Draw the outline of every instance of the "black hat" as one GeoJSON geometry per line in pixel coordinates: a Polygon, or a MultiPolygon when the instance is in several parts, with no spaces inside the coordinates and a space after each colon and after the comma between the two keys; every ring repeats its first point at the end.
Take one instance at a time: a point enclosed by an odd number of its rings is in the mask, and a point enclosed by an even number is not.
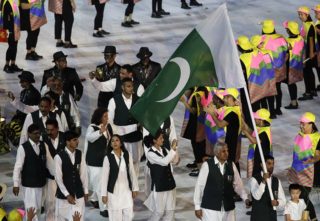
{"type": "Polygon", "coordinates": [[[117,54],[116,49],[116,47],[114,46],[105,46],[104,52],[101,53],[108,54],[117,54]]]}
{"type": "Polygon", "coordinates": [[[150,51],[148,47],[141,47],[137,55],[136,56],[140,59],[147,58],[145,57],[150,57],[152,56],[152,52],[150,51]]]}
{"type": "Polygon", "coordinates": [[[61,51],[57,51],[59,52],[55,52],[53,55],[53,62],[54,62],[61,58],[65,58],[68,56],[66,55],[61,51]]]}
{"type": "Polygon", "coordinates": [[[20,80],[28,81],[27,82],[31,83],[35,83],[34,76],[31,72],[27,71],[21,71],[23,72],[19,75],[17,76],[21,79],[20,80]]]}

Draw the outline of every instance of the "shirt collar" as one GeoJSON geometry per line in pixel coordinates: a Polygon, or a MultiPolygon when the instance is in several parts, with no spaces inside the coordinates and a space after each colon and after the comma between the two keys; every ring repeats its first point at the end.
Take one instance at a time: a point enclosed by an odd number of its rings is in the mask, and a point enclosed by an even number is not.
{"type": "Polygon", "coordinates": [[[128,98],[125,97],[123,93],[122,92],[122,96],[124,100],[132,100],[132,95],[128,98]]]}
{"type": "Polygon", "coordinates": [[[70,155],[74,155],[76,151],[72,152],[66,147],[65,148],[66,152],[70,155]]]}
{"type": "MultiPolygon", "coordinates": [[[[116,156],[117,156],[112,149],[111,154],[112,154],[116,156]]],[[[120,157],[122,157],[124,153],[122,150],[121,153],[120,157]]]]}
{"type": "Polygon", "coordinates": [[[29,138],[29,142],[30,142],[32,146],[38,146],[39,144],[40,143],[37,144],[34,142],[29,138]]]}
{"type": "Polygon", "coordinates": [[[222,165],[227,164],[227,161],[226,161],[222,164],[221,163],[215,155],[214,159],[214,163],[217,164],[218,164],[222,165]]]}

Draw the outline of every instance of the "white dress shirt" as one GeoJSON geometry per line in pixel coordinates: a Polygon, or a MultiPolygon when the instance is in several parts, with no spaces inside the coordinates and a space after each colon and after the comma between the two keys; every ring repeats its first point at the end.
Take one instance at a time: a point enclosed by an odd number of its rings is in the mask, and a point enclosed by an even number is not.
{"type": "Polygon", "coordinates": [[[114,188],[113,193],[108,192],[107,189],[109,179],[110,169],[110,165],[109,161],[108,156],[104,158],[101,181],[101,196],[108,196],[108,210],[116,210],[129,208],[134,206],[133,205],[132,192],[139,190],[138,181],[135,172],[131,155],[129,154],[129,167],[130,177],[132,185],[132,191],[131,191],[129,187],[129,182],[127,176],[127,172],[126,165],[124,157],[124,153],[122,151],[120,158],[112,151],[111,154],[113,154],[117,163],[119,166],[119,171],[117,179],[114,188]]]}
{"type": "MultiPolygon", "coordinates": [[[[111,79],[107,81],[99,82],[101,81],[96,80],[96,78],[95,78],[91,80],[92,84],[97,90],[105,92],[114,92],[116,88],[117,79],[115,78],[111,79]]],[[[142,84],[140,84],[137,90],[137,96],[141,97],[140,96],[144,93],[144,88],[142,84]]]]}
{"type": "MultiPolygon", "coordinates": [[[[19,187],[21,183],[21,172],[24,164],[25,158],[25,153],[24,149],[22,145],[21,144],[18,148],[17,153],[16,160],[13,172],[13,177],[14,187],[19,187]]],[[[54,174],[54,163],[51,156],[47,146],[45,143],[46,155],[46,165],[48,169],[51,174],[54,174]]],[[[31,144],[36,154],[39,155],[40,151],[39,146],[40,143],[37,144],[35,143],[30,139],[27,140],[31,143],[31,144]]]]}
{"type": "Polygon", "coordinates": [[[306,209],[306,205],[304,200],[300,198],[298,203],[296,203],[291,200],[289,200],[285,206],[284,215],[290,215],[290,219],[293,221],[297,221],[302,219],[302,214],[305,209],[306,209]]]}
{"type": "MultiPolygon", "coordinates": [[[[61,191],[65,196],[66,198],[69,194],[69,193],[64,185],[62,177],[63,177],[62,170],[62,161],[59,155],[57,154],[54,159],[55,163],[55,179],[61,191]]],[[[81,154],[80,173],[80,179],[81,179],[84,192],[84,194],[88,194],[88,178],[86,165],[83,154],[81,154]]],[[[75,155],[76,151],[72,152],[66,147],[65,150],[70,158],[70,159],[73,165],[75,162],[75,155]]]]}
{"type": "MultiPolygon", "coordinates": [[[[252,195],[255,200],[260,200],[265,191],[266,184],[262,182],[261,181],[260,186],[257,181],[254,177],[252,177],[249,182],[250,186],[250,191],[252,195]]],[[[279,208],[283,208],[286,204],[286,200],[285,196],[281,183],[281,182],[278,178],[279,183],[278,190],[278,198],[277,200],[279,204],[277,207],[279,208]]],[[[267,180],[268,185],[272,186],[271,185],[271,179],[273,179],[272,175],[271,178],[267,180]]],[[[261,172],[262,177],[263,176],[263,172],[261,172]]],[[[269,193],[270,192],[266,193],[269,194],[269,193]]]]}
{"type": "MultiPolygon", "coordinates": [[[[208,163],[204,162],[202,165],[196,184],[195,188],[194,197],[195,210],[199,210],[201,209],[201,205],[203,194],[203,192],[207,182],[209,171],[208,163]]],[[[235,192],[245,201],[247,198],[247,194],[244,187],[241,179],[237,169],[234,163],[232,163],[233,170],[234,174],[233,184],[235,192]]],[[[218,157],[214,157],[214,162],[217,166],[218,163],[218,166],[222,175],[224,175],[224,167],[227,162],[226,160],[222,165],[220,162],[217,158],[218,157]]]]}

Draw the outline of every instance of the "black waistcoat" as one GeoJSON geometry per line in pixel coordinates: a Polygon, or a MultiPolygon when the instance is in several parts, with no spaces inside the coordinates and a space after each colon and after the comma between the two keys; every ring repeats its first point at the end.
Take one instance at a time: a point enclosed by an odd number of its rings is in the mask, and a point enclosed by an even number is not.
{"type": "MultiPolygon", "coordinates": [[[[124,101],[122,94],[117,94],[114,98],[116,108],[115,109],[114,124],[118,126],[124,126],[133,124],[137,124],[138,122],[131,114],[124,101]]],[[[141,131],[138,130],[122,136],[123,141],[126,142],[136,142],[141,140],[142,139],[142,135],[141,131]]],[[[138,98],[134,93],[132,96],[132,103],[131,107],[135,104],[138,98]]]]}
{"type": "Polygon", "coordinates": [[[46,181],[47,168],[46,167],[46,151],[44,143],[40,141],[39,148],[40,150],[39,155],[36,154],[30,142],[28,141],[22,144],[23,149],[24,147],[25,154],[25,158],[23,166],[21,173],[21,180],[22,186],[27,187],[42,187],[45,185],[46,181]]]}
{"type": "Polygon", "coordinates": [[[212,158],[207,161],[209,170],[207,181],[204,189],[201,206],[202,208],[209,209],[217,211],[221,211],[222,205],[225,211],[232,211],[235,207],[234,198],[233,200],[234,190],[233,186],[234,174],[231,160],[226,162],[224,170],[224,175],[222,175],[218,166],[219,165],[214,163],[214,158],[212,158]]]}
{"type": "MultiPolygon", "coordinates": [[[[168,191],[174,189],[176,186],[174,178],[172,174],[170,162],[167,166],[162,166],[158,164],[153,164],[149,163],[148,166],[150,167],[151,183],[151,190],[155,189],[156,192],[168,191]]],[[[154,153],[160,157],[163,158],[163,156],[159,153],[155,151],[150,148],[149,152],[150,151],[154,153]]],[[[166,148],[162,147],[163,155],[165,156],[168,154],[166,148]]]]}
{"type": "MultiPolygon", "coordinates": [[[[264,192],[260,200],[256,200],[253,198],[252,206],[252,210],[251,221],[256,221],[254,220],[263,221],[275,221],[277,220],[277,216],[276,212],[273,208],[271,203],[271,199],[269,193],[267,185],[266,184],[264,192]]],[[[273,192],[278,191],[279,183],[278,178],[274,177],[272,177],[271,182],[271,187],[273,192]]],[[[262,177],[260,173],[253,176],[257,181],[259,185],[262,181],[262,177]]]]}
{"type": "MultiPolygon", "coordinates": [[[[88,146],[86,155],[86,159],[87,165],[97,167],[102,167],[103,165],[103,161],[106,154],[107,148],[107,147],[109,140],[103,135],[101,135],[97,140],[92,143],[90,142],[88,142],[88,146]]],[[[111,137],[113,133],[110,124],[108,124],[107,127],[109,133],[111,137]]],[[[98,126],[93,126],[92,124],[92,128],[94,129],[94,131],[100,130],[98,126]]]]}
{"type": "MultiPolygon", "coordinates": [[[[83,184],[80,178],[80,174],[81,156],[82,155],[81,151],[76,149],[75,152],[75,161],[74,165],[73,165],[69,156],[66,150],[60,151],[58,154],[61,159],[62,165],[62,179],[65,186],[70,195],[79,199],[80,198],[84,196],[83,184]]],[[[56,194],[56,197],[60,199],[66,199],[66,195],[65,197],[58,186],[56,194]]]]}
{"type": "MultiPolygon", "coordinates": [[[[119,171],[119,165],[118,165],[116,160],[114,154],[110,153],[107,155],[109,161],[110,167],[109,175],[108,184],[107,188],[108,192],[113,193],[115,184],[118,177],[119,171]]],[[[128,181],[130,190],[132,190],[132,182],[130,177],[129,162],[129,155],[127,151],[124,151],[124,157],[126,166],[127,176],[128,181]]]]}

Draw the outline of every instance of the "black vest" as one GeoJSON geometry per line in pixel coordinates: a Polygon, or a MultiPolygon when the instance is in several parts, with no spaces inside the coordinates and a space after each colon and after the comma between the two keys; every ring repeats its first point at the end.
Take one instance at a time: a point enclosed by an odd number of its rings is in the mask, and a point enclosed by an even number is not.
{"type": "MultiPolygon", "coordinates": [[[[170,162],[167,166],[162,166],[158,164],[154,164],[148,163],[149,168],[150,166],[151,184],[151,190],[155,189],[156,193],[157,192],[169,191],[175,188],[176,186],[174,178],[172,174],[170,162]]],[[[163,158],[163,156],[159,153],[155,151],[150,148],[149,152],[150,151],[154,153],[160,157],[163,158]]],[[[162,147],[162,151],[164,156],[167,156],[167,149],[162,147]]]]}
{"type": "MultiPolygon", "coordinates": [[[[47,134],[46,133],[46,128],[44,124],[43,123],[42,118],[39,118],[39,114],[40,110],[39,110],[32,112],[31,115],[33,123],[38,125],[40,129],[41,135],[47,134]]],[[[47,119],[55,119],[56,121],[56,114],[50,111],[48,115],[47,114],[47,119]]]]}
{"type": "MultiPolygon", "coordinates": [[[[57,154],[65,148],[66,144],[64,137],[64,134],[61,132],[59,132],[59,137],[57,149],[56,149],[52,143],[51,138],[47,136],[48,135],[43,136],[43,141],[47,144],[49,152],[53,160],[56,154],[57,154]]],[[[52,176],[49,172],[47,177],[53,180],[54,180],[54,176],[52,176]]]]}
{"type": "MultiPolygon", "coordinates": [[[[73,165],[69,156],[66,150],[60,151],[58,154],[61,159],[62,163],[62,179],[65,186],[70,195],[79,199],[83,197],[84,195],[83,185],[80,176],[81,155],[82,155],[81,151],[76,149],[75,152],[75,164],[73,165]]],[[[66,199],[66,195],[65,197],[58,186],[56,194],[56,197],[60,199],[66,199]]]]}
{"type": "MultiPolygon", "coordinates": [[[[64,113],[66,117],[69,129],[70,130],[74,130],[75,128],[75,124],[74,120],[71,115],[70,113],[71,105],[69,94],[70,96],[70,94],[66,92],[65,92],[60,96],[61,100],[60,99],[59,104],[57,105],[60,111],[62,110],[64,113]]],[[[59,115],[61,116],[60,113],[59,115]]]]}
{"type": "Polygon", "coordinates": [[[207,161],[209,170],[207,181],[204,189],[201,206],[202,208],[209,209],[217,211],[221,211],[222,205],[225,211],[232,211],[235,207],[234,198],[233,200],[234,190],[233,185],[234,175],[232,163],[231,161],[227,161],[225,165],[224,171],[224,175],[222,175],[218,166],[219,165],[214,163],[214,158],[211,158],[207,161]]]}
{"type": "MultiPolygon", "coordinates": [[[[87,165],[97,167],[102,167],[103,165],[103,161],[106,154],[108,142],[110,141],[103,135],[101,135],[94,143],[88,142],[88,146],[86,156],[86,161],[87,165]]],[[[112,129],[110,124],[108,124],[107,127],[107,128],[108,131],[111,137],[113,133],[112,130],[112,129]]],[[[94,130],[95,131],[100,130],[98,126],[92,126],[92,127],[94,130]]]]}
{"type": "MultiPolygon", "coordinates": [[[[274,211],[271,202],[271,200],[268,189],[268,187],[266,184],[264,192],[260,200],[256,200],[253,198],[252,206],[252,210],[251,221],[259,220],[260,221],[276,221],[277,219],[277,215],[275,209],[274,211]]],[[[272,176],[271,183],[271,187],[273,192],[278,190],[279,185],[279,181],[278,178],[272,176]]],[[[260,173],[253,176],[257,181],[259,186],[262,181],[262,177],[260,173]]]]}
{"type": "Polygon", "coordinates": [[[30,142],[28,141],[24,143],[23,142],[22,146],[24,149],[25,153],[25,157],[23,167],[21,173],[22,186],[27,187],[42,187],[45,185],[46,181],[47,168],[46,167],[46,151],[44,143],[40,141],[39,149],[40,149],[39,155],[36,154],[30,142]]]}
{"type": "MultiPolygon", "coordinates": [[[[135,119],[134,119],[126,105],[123,99],[122,94],[117,94],[114,98],[116,108],[115,109],[114,124],[118,126],[124,126],[133,124],[137,124],[139,122],[135,119]]],[[[122,136],[123,141],[126,142],[136,142],[142,140],[142,134],[140,130],[138,130],[122,136]]],[[[138,98],[134,93],[132,96],[132,103],[131,107],[135,104],[138,99],[138,98]]]]}
{"type": "MultiPolygon", "coordinates": [[[[118,177],[119,171],[119,165],[118,165],[116,160],[114,154],[111,153],[107,154],[110,166],[109,175],[108,184],[107,188],[108,192],[113,193],[115,184],[118,177]]],[[[124,157],[126,166],[127,176],[128,181],[130,190],[132,190],[132,182],[130,177],[129,162],[129,155],[127,151],[124,151],[124,157]]]]}

